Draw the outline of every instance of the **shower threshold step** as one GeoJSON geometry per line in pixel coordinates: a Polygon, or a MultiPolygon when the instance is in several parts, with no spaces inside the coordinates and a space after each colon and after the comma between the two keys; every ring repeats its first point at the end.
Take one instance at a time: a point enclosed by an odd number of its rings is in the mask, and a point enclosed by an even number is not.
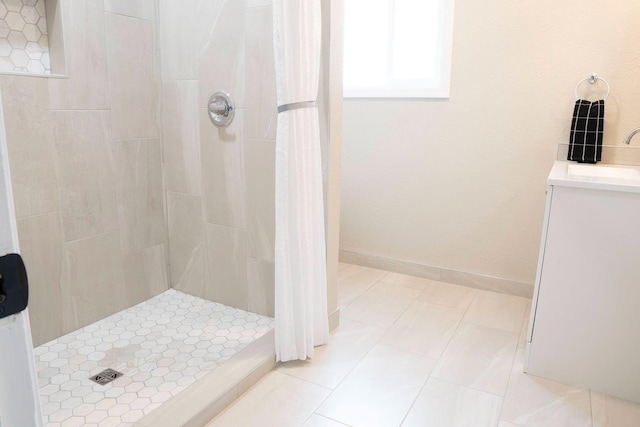
{"type": "Polygon", "coordinates": [[[225,306],[170,289],[151,299],[38,347],[35,351],[44,421],[47,427],[80,426],[89,427],[138,426],[192,426],[200,414],[207,416],[232,395],[267,373],[275,364],[273,356],[273,319],[268,317],[225,306]],[[107,384],[102,385],[90,380],[109,369],[122,374],[118,376],[107,371],[101,379],[107,384]],[[172,424],[171,418],[181,419],[180,423],[172,424]],[[198,395],[206,396],[208,403],[201,400],[198,395]]]}

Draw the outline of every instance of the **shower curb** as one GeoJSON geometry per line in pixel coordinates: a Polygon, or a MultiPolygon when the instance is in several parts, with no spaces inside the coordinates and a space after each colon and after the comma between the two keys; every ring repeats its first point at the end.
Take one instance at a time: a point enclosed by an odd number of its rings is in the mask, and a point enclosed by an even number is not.
{"type": "Polygon", "coordinates": [[[155,410],[134,424],[133,427],[203,427],[235,400],[268,373],[276,366],[275,357],[275,334],[272,330],[267,333],[240,351],[229,360],[188,387],[184,391],[170,399],[155,410]]]}

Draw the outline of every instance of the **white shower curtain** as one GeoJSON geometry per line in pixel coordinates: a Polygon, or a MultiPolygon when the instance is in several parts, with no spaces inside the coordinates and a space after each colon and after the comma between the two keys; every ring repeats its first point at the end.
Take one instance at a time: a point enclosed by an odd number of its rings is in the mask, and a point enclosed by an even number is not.
{"type": "Polygon", "coordinates": [[[301,360],[313,357],[314,347],[328,342],[328,324],[326,290],[326,259],[321,161],[318,112],[314,105],[318,93],[321,47],[321,13],[320,0],[274,0],[273,11],[277,98],[279,108],[276,143],[276,227],[275,250],[275,288],[276,356],[278,361],[301,360]]]}

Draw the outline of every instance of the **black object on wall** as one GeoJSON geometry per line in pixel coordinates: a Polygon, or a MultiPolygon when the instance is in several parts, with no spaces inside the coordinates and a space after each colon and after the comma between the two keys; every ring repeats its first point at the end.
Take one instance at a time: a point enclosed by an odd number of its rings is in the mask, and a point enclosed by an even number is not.
{"type": "Polygon", "coordinates": [[[24,262],[19,254],[8,254],[0,257],[0,318],[6,317],[23,311],[28,306],[28,281],[26,269],[24,262]]]}

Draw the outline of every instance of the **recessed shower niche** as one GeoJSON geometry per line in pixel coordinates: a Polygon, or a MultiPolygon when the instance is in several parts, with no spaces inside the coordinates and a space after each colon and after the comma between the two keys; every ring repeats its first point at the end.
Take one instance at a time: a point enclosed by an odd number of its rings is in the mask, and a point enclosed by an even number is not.
{"type": "Polygon", "coordinates": [[[64,56],[62,46],[62,37],[59,0],[0,0],[0,73],[58,74],[64,74],[64,56]]]}

